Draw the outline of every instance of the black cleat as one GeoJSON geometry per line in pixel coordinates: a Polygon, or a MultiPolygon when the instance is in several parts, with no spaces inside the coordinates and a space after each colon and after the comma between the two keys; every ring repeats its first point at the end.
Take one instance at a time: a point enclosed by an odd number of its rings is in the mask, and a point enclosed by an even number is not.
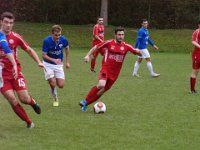
{"type": "Polygon", "coordinates": [[[40,106],[36,103],[35,102],[34,106],[32,106],[34,110],[37,114],[41,114],[41,110],[40,106]]]}

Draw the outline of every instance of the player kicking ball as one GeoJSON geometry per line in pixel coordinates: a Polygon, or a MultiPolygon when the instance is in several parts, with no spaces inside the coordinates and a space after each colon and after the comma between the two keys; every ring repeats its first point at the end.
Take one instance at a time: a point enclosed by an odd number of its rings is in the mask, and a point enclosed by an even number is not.
{"type": "Polygon", "coordinates": [[[102,66],[100,71],[98,84],[93,87],[89,92],[84,100],[80,101],[79,105],[81,106],[81,109],[84,113],[87,109],[87,106],[96,101],[108,90],[110,89],[117,79],[123,64],[126,55],[128,51],[129,51],[134,54],[140,55],[141,57],[141,52],[137,49],[134,48],[130,45],[123,42],[124,38],[124,28],[120,27],[115,29],[115,39],[113,39],[106,41],[94,46],[94,47],[90,49],[90,50],[84,58],[84,62],[89,62],[90,57],[92,54],[94,52],[101,49],[104,49],[104,54],[102,62],[102,66]]]}

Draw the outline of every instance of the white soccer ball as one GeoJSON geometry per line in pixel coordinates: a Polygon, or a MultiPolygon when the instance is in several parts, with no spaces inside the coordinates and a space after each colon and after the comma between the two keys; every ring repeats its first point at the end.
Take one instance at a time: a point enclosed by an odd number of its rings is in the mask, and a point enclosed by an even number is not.
{"type": "Polygon", "coordinates": [[[102,102],[96,102],[98,103],[94,104],[94,112],[98,114],[99,113],[105,113],[106,111],[106,105],[102,102]]]}

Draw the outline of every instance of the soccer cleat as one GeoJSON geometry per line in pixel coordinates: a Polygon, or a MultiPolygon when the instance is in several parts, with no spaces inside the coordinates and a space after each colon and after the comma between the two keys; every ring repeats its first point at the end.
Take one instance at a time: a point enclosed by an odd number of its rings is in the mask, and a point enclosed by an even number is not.
{"type": "Polygon", "coordinates": [[[97,72],[95,70],[91,68],[90,71],[90,72],[95,73],[97,72]]]}
{"type": "Polygon", "coordinates": [[[161,75],[156,73],[155,73],[151,76],[154,78],[159,77],[161,75]]]}
{"type": "Polygon", "coordinates": [[[40,106],[36,103],[32,106],[34,110],[37,114],[41,114],[41,110],[40,106]]]}
{"type": "Polygon", "coordinates": [[[33,122],[31,123],[27,123],[27,128],[30,129],[34,128],[35,126],[33,122]]]}
{"type": "Polygon", "coordinates": [[[54,108],[55,107],[59,106],[59,102],[58,101],[54,101],[53,104],[54,108]]]}
{"type": "Polygon", "coordinates": [[[82,112],[86,112],[87,108],[87,104],[86,100],[82,100],[82,102],[81,100],[79,104],[81,107],[82,112]]]}
{"type": "Polygon", "coordinates": [[[59,101],[57,97],[55,97],[53,104],[54,108],[55,107],[59,106],[59,101]]]}
{"type": "Polygon", "coordinates": [[[140,75],[138,74],[132,74],[133,77],[138,77],[139,79],[140,75]]]}
{"type": "Polygon", "coordinates": [[[190,91],[190,94],[197,94],[196,90],[192,90],[194,91],[190,91]]]}

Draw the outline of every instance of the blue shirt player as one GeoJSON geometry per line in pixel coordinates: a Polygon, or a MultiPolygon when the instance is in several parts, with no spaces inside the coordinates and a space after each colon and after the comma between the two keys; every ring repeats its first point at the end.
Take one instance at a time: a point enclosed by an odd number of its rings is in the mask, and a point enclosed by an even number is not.
{"type": "Polygon", "coordinates": [[[1,56],[7,55],[5,56],[9,59],[13,66],[13,75],[16,80],[18,75],[17,71],[17,67],[12,51],[9,47],[8,42],[7,42],[5,34],[1,31],[0,32],[0,89],[3,85],[2,72],[2,66],[3,64],[1,62],[1,56]]]}
{"type": "Polygon", "coordinates": [[[63,68],[63,49],[65,49],[66,55],[66,67],[67,69],[70,68],[69,59],[69,47],[67,39],[63,36],[61,35],[62,29],[59,25],[53,25],[52,28],[51,33],[52,31],[52,35],[45,38],[43,42],[42,54],[44,67],[45,78],[48,82],[50,86],[50,90],[54,100],[53,105],[54,106],[59,106],[58,98],[57,93],[56,86],[60,88],[64,88],[65,76],[63,68]]]}
{"type": "Polygon", "coordinates": [[[140,64],[144,58],[147,62],[147,67],[152,77],[158,77],[161,75],[159,74],[158,74],[153,71],[153,67],[151,61],[150,54],[147,48],[148,44],[150,44],[154,49],[158,50],[158,47],[150,40],[148,31],[147,27],[148,29],[148,21],[145,19],[143,19],[142,22],[142,27],[139,29],[138,34],[137,40],[135,46],[135,48],[137,48],[141,51],[142,55],[143,56],[138,56],[138,60],[135,63],[132,75],[135,77],[141,77],[138,74],[138,72],[140,64]]]}

